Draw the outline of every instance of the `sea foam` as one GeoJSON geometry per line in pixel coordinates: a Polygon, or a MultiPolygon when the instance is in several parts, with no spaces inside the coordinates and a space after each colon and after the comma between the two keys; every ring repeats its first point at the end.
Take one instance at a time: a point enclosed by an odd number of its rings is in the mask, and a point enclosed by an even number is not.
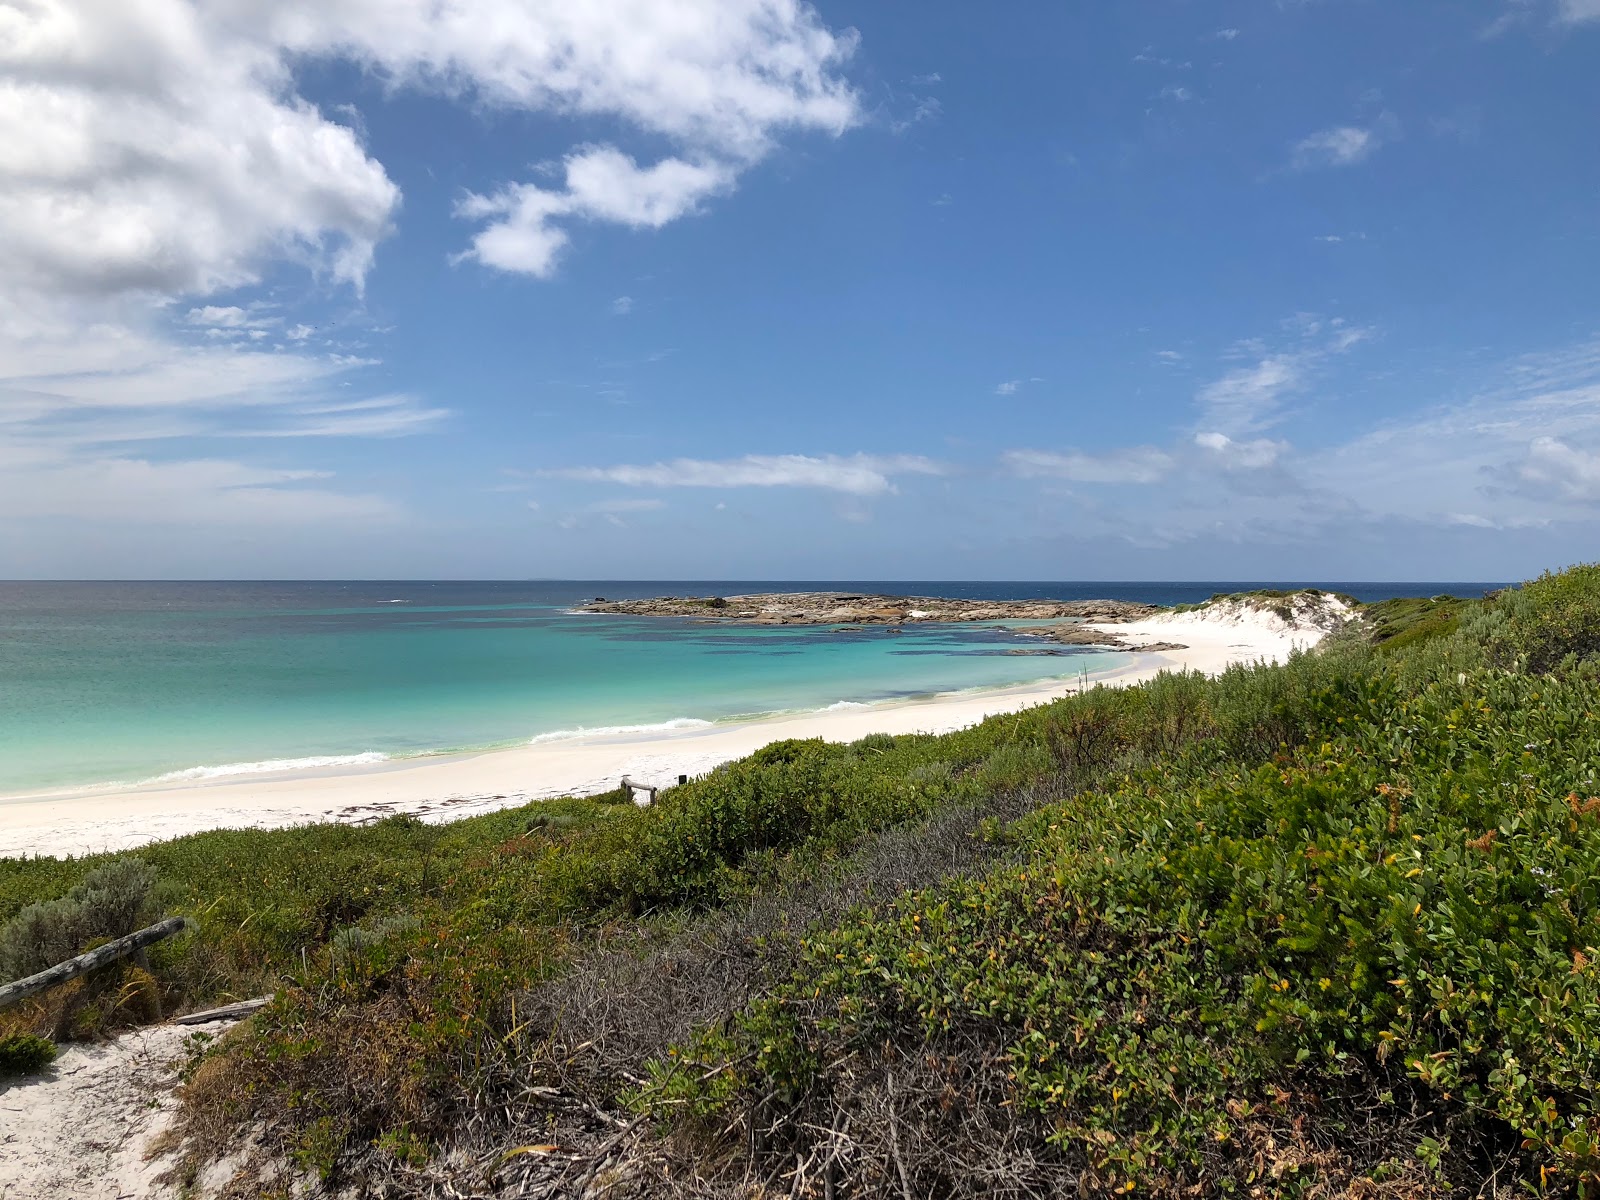
{"type": "Polygon", "coordinates": [[[278,759],[194,767],[159,775],[144,782],[151,783],[169,783],[210,779],[241,775],[298,771],[323,768],[368,765],[388,761],[389,755],[376,751],[345,755],[332,755],[285,759],[278,759]]]}
{"type": "Polygon", "coordinates": [[[676,718],[664,722],[649,724],[582,727],[554,731],[534,736],[526,744],[535,745],[595,736],[628,736],[644,734],[665,733],[695,729],[714,728],[715,722],[693,718],[676,718]]]}

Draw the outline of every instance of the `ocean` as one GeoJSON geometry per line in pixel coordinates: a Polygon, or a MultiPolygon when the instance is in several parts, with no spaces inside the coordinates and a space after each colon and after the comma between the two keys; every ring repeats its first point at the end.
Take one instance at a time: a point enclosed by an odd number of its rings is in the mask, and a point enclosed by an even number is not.
{"type": "MultiPolygon", "coordinates": [[[[1112,598],[1171,605],[1266,585],[1245,582],[1169,583],[699,581],[391,582],[0,582],[0,796],[86,787],[331,768],[410,756],[501,747],[592,732],[665,728],[1070,677],[1115,666],[1124,656],[1076,648],[1055,658],[1009,654],[1029,642],[1012,628],[923,625],[902,631],[708,624],[685,619],[576,615],[571,607],[588,599],[834,589],[981,599],[1112,598]]],[[[1479,594],[1491,585],[1474,583],[1316,584],[1372,601],[1398,595],[1479,594]]]]}

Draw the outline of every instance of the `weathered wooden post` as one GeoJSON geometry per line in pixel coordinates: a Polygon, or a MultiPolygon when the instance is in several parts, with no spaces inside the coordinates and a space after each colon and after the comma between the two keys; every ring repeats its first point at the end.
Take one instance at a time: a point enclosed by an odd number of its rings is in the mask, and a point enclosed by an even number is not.
{"type": "Polygon", "coordinates": [[[4,1009],[42,991],[129,956],[137,954],[142,965],[147,967],[146,947],[181,931],[187,922],[181,917],[172,917],[33,975],[0,986],[0,1009],[4,1009]]]}
{"type": "Polygon", "coordinates": [[[656,800],[659,789],[658,787],[633,781],[625,775],[621,782],[621,786],[632,793],[643,792],[647,797],[647,804],[654,804],[656,800]]]}

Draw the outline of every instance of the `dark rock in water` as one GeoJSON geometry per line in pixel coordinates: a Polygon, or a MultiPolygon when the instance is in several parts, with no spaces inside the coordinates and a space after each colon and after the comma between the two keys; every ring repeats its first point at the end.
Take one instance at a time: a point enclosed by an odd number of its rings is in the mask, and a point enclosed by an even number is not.
{"type": "Polygon", "coordinates": [[[1063,656],[1064,651],[1051,648],[1013,648],[1004,652],[1009,656],[1063,656]]]}

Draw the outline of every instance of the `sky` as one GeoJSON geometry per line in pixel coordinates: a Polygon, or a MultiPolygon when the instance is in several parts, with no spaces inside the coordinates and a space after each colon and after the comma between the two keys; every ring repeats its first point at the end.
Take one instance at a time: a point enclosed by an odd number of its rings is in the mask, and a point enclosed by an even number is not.
{"type": "Polygon", "coordinates": [[[0,578],[385,578],[1509,580],[1600,555],[1600,0],[1122,0],[1118,3],[781,0],[0,0],[0,578]]]}

